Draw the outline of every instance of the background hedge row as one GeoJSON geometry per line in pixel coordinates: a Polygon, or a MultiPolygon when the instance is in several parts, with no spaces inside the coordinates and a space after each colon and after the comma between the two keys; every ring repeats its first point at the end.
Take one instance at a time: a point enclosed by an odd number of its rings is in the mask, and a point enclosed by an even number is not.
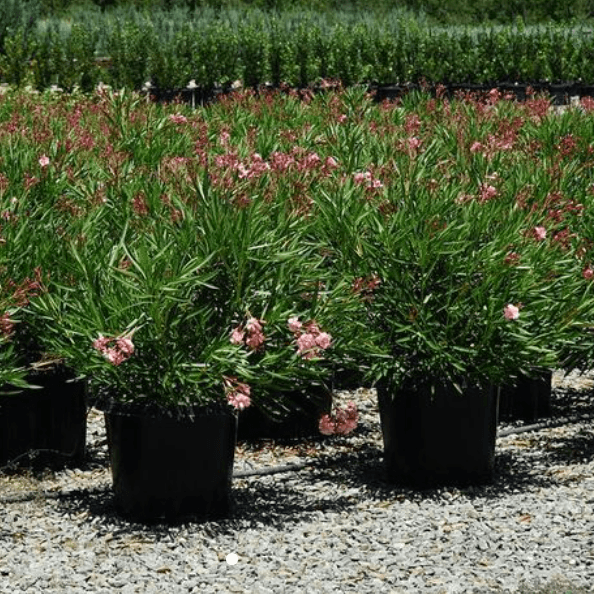
{"type": "Polygon", "coordinates": [[[525,21],[536,22],[551,20],[584,19],[594,17],[594,0],[36,0],[37,8],[48,15],[78,7],[98,7],[104,10],[116,7],[126,7],[140,9],[161,9],[184,8],[194,9],[208,7],[218,9],[247,7],[268,10],[306,9],[319,11],[350,10],[381,11],[397,9],[413,11],[417,14],[423,14],[441,23],[472,23],[488,21],[506,23],[520,15],[525,21]]]}
{"type": "MultiPolygon", "coordinates": [[[[55,85],[69,91],[76,87],[89,90],[101,83],[140,90],[147,82],[164,89],[185,88],[192,79],[203,90],[228,85],[238,80],[251,87],[263,84],[305,86],[327,79],[338,79],[344,84],[368,83],[384,85],[421,82],[492,83],[504,81],[594,82],[594,29],[586,24],[556,23],[529,25],[519,16],[511,25],[439,25],[396,7],[385,12],[354,10],[261,10],[257,8],[181,7],[182,0],[168,10],[123,6],[103,10],[91,3],[84,7],[71,6],[68,13],[56,13],[54,4],[67,4],[66,0],[3,0],[0,22],[0,82],[43,89],[55,85]],[[32,13],[33,6],[45,5],[46,12],[32,13]]],[[[578,0],[570,5],[585,11],[586,0],[578,0]]]]}

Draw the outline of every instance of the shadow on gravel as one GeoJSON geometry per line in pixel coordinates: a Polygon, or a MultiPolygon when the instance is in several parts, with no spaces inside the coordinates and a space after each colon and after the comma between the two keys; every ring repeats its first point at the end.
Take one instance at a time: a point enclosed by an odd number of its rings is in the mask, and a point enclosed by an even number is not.
{"type": "MultiPolygon", "coordinates": [[[[215,521],[200,521],[190,517],[174,522],[146,524],[133,522],[119,516],[113,504],[110,487],[93,491],[82,491],[59,496],[57,502],[62,513],[74,516],[81,515],[94,517],[98,531],[118,535],[136,535],[155,540],[169,535],[180,526],[197,525],[204,527],[205,533],[216,534],[230,533],[265,525],[281,529],[326,513],[337,513],[356,509],[358,503],[373,500],[386,507],[394,502],[432,500],[447,503],[454,493],[467,497],[496,499],[527,490],[557,485],[558,481],[553,477],[535,471],[535,467],[542,468],[542,462],[535,463],[534,457],[516,455],[510,452],[499,452],[496,457],[494,482],[488,485],[460,487],[453,486],[422,490],[392,485],[385,478],[381,449],[370,444],[359,448],[355,454],[351,452],[321,457],[315,465],[301,470],[266,476],[256,476],[233,480],[231,513],[227,518],[215,521]]],[[[565,452],[592,452],[594,443],[585,436],[577,436],[578,439],[555,449],[555,455],[563,456],[565,452]]],[[[550,454],[543,450],[542,455],[547,458],[550,454]]],[[[538,450],[534,456],[542,456],[538,450]]]]}

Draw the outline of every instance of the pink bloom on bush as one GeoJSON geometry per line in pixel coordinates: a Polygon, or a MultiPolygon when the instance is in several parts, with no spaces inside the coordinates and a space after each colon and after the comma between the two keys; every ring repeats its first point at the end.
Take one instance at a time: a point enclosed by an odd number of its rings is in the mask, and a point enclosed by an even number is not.
{"type": "Polygon", "coordinates": [[[415,150],[419,149],[422,143],[421,139],[415,136],[414,137],[410,137],[408,140],[409,147],[411,150],[415,150]]]}
{"type": "Polygon", "coordinates": [[[330,347],[331,343],[331,335],[325,332],[320,332],[315,338],[315,342],[318,347],[324,350],[330,347]]]}
{"type": "Polygon", "coordinates": [[[359,185],[371,180],[371,173],[368,171],[364,172],[359,172],[355,173],[353,178],[354,182],[354,183],[359,184],[359,185]]]}
{"type": "Polygon", "coordinates": [[[9,312],[5,312],[0,318],[0,334],[5,337],[10,337],[14,330],[14,322],[10,318],[9,312]]]}
{"type": "Polygon", "coordinates": [[[312,349],[316,347],[316,340],[314,335],[310,333],[305,333],[300,335],[297,339],[297,343],[299,351],[301,352],[312,349]]]}
{"type": "Polygon", "coordinates": [[[324,435],[330,435],[334,434],[335,423],[329,414],[325,414],[320,417],[319,424],[319,431],[324,435]]]}
{"type": "Polygon", "coordinates": [[[582,276],[587,280],[591,280],[594,276],[594,269],[589,265],[584,268],[582,272],[582,276]]]}
{"type": "Polygon", "coordinates": [[[123,337],[117,339],[116,344],[120,351],[125,355],[129,356],[133,354],[135,349],[131,337],[127,336],[123,337]]]}
{"type": "Polygon", "coordinates": [[[248,320],[245,326],[246,335],[245,342],[247,346],[253,350],[260,348],[264,343],[265,337],[262,331],[262,325],[261,321],[251,316],[248,320]]]}
{"type": "Polygon", "coordinates": [[[316,337],[312,334],[307,333],[300,335],[297,339],[298,354],[302,355],[304,358],[308,359],[315,358],[317,350],[316,337]]]}
{"type": "Polygon", "coordinates": [[[330,156],[328,156],[325,161],[325,167],[328,169],[334,169],[338,167],[338,163],[334,157],[330,156]]]}
{"type": "Polygon", "coordinates": [[[187,122],[187,118],[183,115],[178,113],[174,114],[169,115],[169,120],[176,124],[182,124],[187,122]]]}
{"type": "Polygon", "coordinates": [[[245,328],[248,333],[255,332],[261,332],[262,328],[261,321],[253,317],[250,317],[246,323],[245,328]]]}
{"type": "Polygon", "coordinates": [[[537,240],[542,241],[546,238],[546,231],[545,227],[541,226],[536,226],[533,231],[534,231],[534,235],[537,240]]]}
{"type": "Polygon", "coordinates": [[[253,350],[257,350],[264,344],[265,338],[264,334],[260,332],[253,332],[246,337],[245,342],[248,347],[253,350]]]}
{"type": "Polygon", "coordinates": [[[302,324],[298,317],[292,317],[288,319],[288,326],[290,331],[294,333],[296,333],[300,331],[303,325],[302,324]]]}
{"type": "Polygon", "coordinates": [[[98,338],[93,341],[93,347],[97,350],[101,352],[104,352],[111,341],[112,340],[100,334],[98,338]]]}
{"type": "Polygon", "coordinates": [[[327,435],[331,435],[335,434],[342,435],[347,435],[357,427],[359,415],[355,403],[350,401],[344,409],[337,408],[335,415],[330,415],[326,414],[321,416],[319,422],[319,429],[322,434],[327,435]]]}
{"type": "Polygon", "coordinates": [[[485,202],[497,196],[498,190],[493,186],[485,184],[481,184],[479,188],[480,197],[480,201],[485,202]]]}
{"type": "Polygon", "coordinates": [[[127,359],[126,355],[117,348],[108,348],[103,353],[106,359],[115,366],[118,366],[127,359]]]}
{"type": "Polygon", "coordinates": [[[312,320],[306,324],[306,331],[313,335],[314,337],[318,335],[320,333],[320,329],[316,321],[312,320]]]}
{"type": "Polygon", "coordinates": [[[40,166],[43,168],[47,167],[50,163],[50,159],[45,154],[41,156],[38,161],[40,166]]]}
{"type": "Polygon", "coordinates": [[[483,147],[483,146],[480,141],[475,141],[470,147],[470,152],[472,153],[476,153],[482,151],[483,147]]]}
{"type": "Polygon", "coordinates": [[[237,327],[232,331],[230,340],[232,344],[239,345],[243,344],[244,336],[245,336],[244,331],[240,328],[242,327],[237,327]]]}
{"type": "Polygon", "coordinates": [[[250,406],[251,402],[250,394],[251,390],[248,384],[240,382],[234,377],[224,377],[224,382],[225,390],[228,402],[235,408],[239,410],[242,410],[250,406]]]}
{"type": "Polygon", "coordinates": [[[347,118],[348,117],[344,114],[340,114],[337,119],[338,123],[342,123],[346,122],[347,118]]]}
{"type": "Polygon", "coordinates": [[[498,89],[494,88],[489,91],[489,98],[492,104],[496,104],[500,99],[502,95],[500,91],[498,89]]]}
{"type": "Polygon", "coordinates": [[[251,400],[249,396],[245,394],[239,393],[232,393],[227,396],[229,402],[233,407],[237,409],[242,410],[250,406],[251,400]]]}
{"type": "Polygon", "coordinates": [[[93,341],[93,347],[97,350],[111,363],[116,366],[117,366],[126,360],[133,354],[135,349],[130,334],[126,336],[115,338],[107,338],[100,334],[98,338],[93,341]],[[109,347],[108,345],[115,342],[114,347],[109,347]]]}
{"type": "Polygon", "coordinates": [[[518,319],[520,314],[519,309],[518,307],[512,304],[507,304],[504,309],[504,317],[508,320],[512,320],[510,321],[516,320],[518,319]]]}
{"type": "Polygon", "coordinates": [[[580,99],[580,104],[583,110],[587,113],[593,112],[594,110],[594,99],[591,97],[584,97],[580,99]]]}

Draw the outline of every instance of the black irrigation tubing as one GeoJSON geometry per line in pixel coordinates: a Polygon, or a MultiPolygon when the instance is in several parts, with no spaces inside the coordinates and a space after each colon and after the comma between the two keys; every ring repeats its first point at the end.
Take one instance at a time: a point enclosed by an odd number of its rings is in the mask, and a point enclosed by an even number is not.
{"type": "MultiPolygon", "coordinates": [[[[0,504],[18,503],[32,501],[39,499],[55,499],[75,493],[93,494],[105,492],[109,487],[104,486],[100,487],[89,488],[78,491],[30,491],[25,493],[9,495],[0,497],[0,504]]],[[[566,424],[584,421],[590,421],[594,419],[594,414],[584,414],[557,419],[553,421],[544,422],[503,429],[497,433],[498,438],[519,434],[538,431],[562,426],[566,424]]],[[[302,462],[234,472],[232,478],[245,478],[253,476],[262,476],[297,471],[318,465],[318,460],[311,460],[302,462]]]]}

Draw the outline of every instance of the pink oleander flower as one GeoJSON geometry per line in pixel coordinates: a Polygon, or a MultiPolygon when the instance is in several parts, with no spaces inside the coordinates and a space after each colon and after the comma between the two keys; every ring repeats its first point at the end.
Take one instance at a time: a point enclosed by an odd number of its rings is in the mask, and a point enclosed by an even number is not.
{"type": "Polygon", "coordinates": [[[106,359],[115,366],[118,366],[128,358],[123,352],[116,348],[108,348],[103,353],[106,359]]]}
{"type": "Polygon", "coordinates": [[[314,336],[314,337],[318,335],[321,331],[316,321],[312,320],[306,324],[306,331],[314,336]]]}
{"type": "Polygon", "coordinates": [[[246,323],[245,328],[248,333],[253,332],[262,332],[263,327],[262,329],[261,321],[253,317],[250,317],[246,323]]]}
{"type": "Polygon", "coordinates": [[[332,338],[331,339],[331,335],[325,332],[320,332],[315,338],[315,342],[318,347],[324,350],[330,347],[332,338]]]}
{"type": "Polygon", "coordinates": [[[250,397],[244,394],[240,393],[234,393],[227,396],[229,402],[235,409],[242,410],[250,406],[251,401],[250,397]]]}
{"type": "Polygon", "coordinates": [[[541,226],[536,226],[533,231],[534,233],[535,238],[539,241],[543,241],[546,237],[546,231],[545,227],[541,226]]]}
{"type": "Polygon", "coordinates": [[[38,161],[40,166],[43,168],[47,167],[50,163],[50,159],[45,154],[41,156],[38,161]]]}
{"type": "Polygon", "coordinates": [[[305,333],[300,335],[297,339],[297,346],[298,348],[297,353],[308,359],[315,358],[317,351],[316,336],[310,333],[305,333]]]}
{"type": "Polygon", "coordinates": [[[422,143],[421,139],[415,136],[408,138],[408,143],[409,147],[411,150],[415,150],[419,149],[422,143]]]}
{"type": "Polygon", "coordinates": [[[330,156],[328,156],[325,161],[325,167],[328,169],[334,169],[338,167],[338,163],[334,157],[330,156]]]}
{"type": "Polygon", "coordinates": [[[242,328],[238,326],[232,331],[231,335],[230,340],[232,344],[239,345],[243,344],[245,334],[242,328]]]}
{"type": "Polygon", "coordinates": [[[229,403],[235,408],[239,410],[243,410],[251,405],[251,400],[250,396],[251,390],[248,384],[240,382],[234,377],[223,377],[226,396],[229,403]]]}
{"type": "Polygon", "coordinates": [[[134,353],[135,348],[130,336],[126,336],[117,339],[116,342],[117,348],[125,355],[129,357],[134,353]]]}
{"type": "Polygon", "coordinates": [[[504,309],[504,316],[506,319],[511,321],[516,320],[519,318],[520,312],[518,307],[512,304],[507,304],[504,309]]]}
{"type": "Polygon", "coordinates": [[[355,403],[350,401],[344,409],[337,408],[334,415],[330,415],[326,414],[321,416],[319,422],[319,429],[322,434],[327,435],[347,435],[357,427],[359,415],[355,403]]]}
{"type": "Polygon", "coordinates": [[[295,333],[299,332],[302,328],[303,324],[302,323],[298,318],[299,317],[292,317],[288,319],[288,326],[290,331],[294,333],[295,333]]]}
{"type": "Polygon", "coordinates": [[[248,319],[248,320],[245,326],[246,337],[245,338],[245,345],[254,350],[256,350],[264,344],[265,337],[262,331],[262,321],[252,317],[248,319]]]}
{"type": "Polygon", "coordinates": [[[481,142],[477,141],[474,141],[470,147],[470,152],[473,153],[477,153],[483,150],[483,146],[481,142]]]}
{"type": "Polygon", "coordinates": [[[587,280],[591,280],[594,276],[594,269],[589,265],[583,269],[582,274],[583,278],[587,280]]]}
{"type": "Polygon", "coordinates": [[[319,431],[324,435],[330,435],[334,434],[335,423],[329,414],[325,414],[320,417],[319,422],[319,431]]]}
{"type": "Polygon", "coordinates": [[[487,184],[481,184],[479,188],[480,200],[481,202],[485,202],[497,196],[498,192],[495,187],[487,184]]]}
{"type": "Polygon", "coordinates": [[[14,322],[11,320],[9,312],[5,312],[0,318],[0,334],[5,337],[10,337],[14,330],[14,322]]]}
{"type": "Polygon", "coordinates": [[[178,113],[174,114],[169,115],[169,120],[176,124],[182,124],[187,122],[187,118],[183,115],[178,113]]]}
{"type": "Polygon", "coordinates": [[[253,350],[257,350],[263,345],[265,341],[265,335],[261,332],[252,332],[246,337],[245,342],[248,347],[253,350]]]}
{"type": "Polygon", "coordinates": [[[93,341],[93,347],[97,350],[111,363],[117,367],[134,353],[135,349],[132,339],[132,333],[121,337],[111,338],[105,337],[100,334],[98,338],[93,341]],[[115,343],[113,347],[108,346],[113,343],[115,343]]]}
{"type": "Polygon", "coordinates": [[[594,99],[591,97],[584,97],[580,99],[580,104],[583,110],[587,113],[593,112],[594,110],[594,99]]]}
{"type": "Polygon", "coordinates": [[[104,337],[101,333],[98,338],[93,341],[93,347],[97,350],[101,352],[104,352],[107,348],[108,345],[111,341],[112,340],[106,337],[104,337]]]}
{"type": "Polygon", "coordinates": [[[364,172],[358,172],[354,174],[353,179],[355,184],[362,184],[371,180],[371,173],[368,171],[364,172]]]}

